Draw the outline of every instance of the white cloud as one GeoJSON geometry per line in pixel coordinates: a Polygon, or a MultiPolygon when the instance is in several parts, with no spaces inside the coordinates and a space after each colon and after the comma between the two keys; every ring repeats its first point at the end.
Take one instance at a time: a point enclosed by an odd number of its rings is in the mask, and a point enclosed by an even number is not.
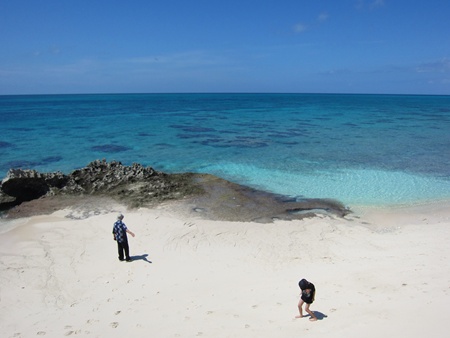
{"type": "Polygon", "coordinates": [[[59,47],[55,45],[54,45],[50,47],[49,50],[50,53],[56,55],[56,54],[60,54],[61,51],[59,47]]]}
{"type": "Polygon", "coordinates": [[[323,22],[327,20],[328,20],[329,16],[328,13],[324,13],[326,12],[319,14],[318,19],[319,22],[323,22]]]}
{"type": "Polygon", "coordinates": [[[44,48],[36,50],[33,51],[32,54],[34,57],[45,57],[49,55],[57,55],[61,53],[61,49],[56,45],[52,45],[45,48],[44,48]]]}
{"type": "Polygon", "coordinates": [[[186,51],[184,52],[176,53],[164,55],[156,55],[141,57],[136,57],[116,62],[121,62],[127,64],[154,65],[161,66],[165,65],[171,67],[185,67],[208,66],[220,64],[227,64],[230,60],[226,57],[213,54],[203,51],[186,51]]]}
{"type": "Polygon", "coordinates": [[[303,33],[305,30],[306,32],[307,26],[305,26],[305,25],[301,23],[298,23],[293,26],[293,31],[298,34],[303,33]]]}
{"type": "Polygon", "coordinates": [[[370,8],[376,8],[381,7],[385,5],[384,0],[375,0],[370,4],[370,8]]]}
{"type": "Polygon", "coordinates": [[[450,73],[450,58],[443,58],[443,59],[432,62],[423,63],[419,65],[415,70],[419,73],[432,73],[430,72],[437,73],[450,73]]]}
{"type": "Polygon", "coordinates": [[[357,0],[356,4],[356,8],[357,8],[361,10],[367,9],[367,8],[371,10],[382,7],[385,5],[385,0],[357,0]]]}
{"type": "MultiPolygon", "coordinates": [[[[292,26],[292,30],[295,34],[299,34],[303,33],[308,30],[308,29],[313,28],[318,24],[316,23],[312,23],[311,25],[307,25],[301,22],[298,22],[292,26]]],[[[323,12],[318,15],[316,20],[320,23],[319,24],[324,22],[328,20],[329,16],[328,13],[324,12],[323,12]]]]}
{"type": "Polygon", "coordinates": [[[84,74],[95,71],[101,68],[101,64],[97,60],[91,59],[81,59],[73,62],[59,65],[50,65],[40,68],[42,69],[38,70],[48,74],[63,76],[71,74],[84,74]]]}

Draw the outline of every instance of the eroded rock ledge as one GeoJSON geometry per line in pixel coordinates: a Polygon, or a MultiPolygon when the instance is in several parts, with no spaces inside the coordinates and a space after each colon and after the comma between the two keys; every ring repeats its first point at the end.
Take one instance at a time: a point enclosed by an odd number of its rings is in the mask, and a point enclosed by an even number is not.
{"type": "Polygon", "coordinates": [[[316,199],[307,199],[300,201],[249,188],[206,174],[185,173],[181,174],[168,174],[137,164],[126,166],[116,161],[95,160],[82,169],[78,169],[67,175],[60,172],[40,173],[34,170],[11,169],[0,185],[0,210],[5,211],[6,217],[13,218],[50,213],[56,210],[81,205],[84,209],[105,207],[113,201],[131,208],[150,207],[169,201],[179,212],[192,214],[200,218],[236,221],[249,221],[270,222],[276,219],[297,219],[314,216],[318,214],[327,214],[343,217],[350,211],[337,201],[316,199]]]}

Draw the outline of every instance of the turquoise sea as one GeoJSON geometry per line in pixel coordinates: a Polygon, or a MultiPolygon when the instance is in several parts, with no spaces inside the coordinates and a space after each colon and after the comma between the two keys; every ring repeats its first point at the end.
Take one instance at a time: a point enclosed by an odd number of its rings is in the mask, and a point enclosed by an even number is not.
{"type": "Polygon", "coordinates": [[[43,172],[59,170],[68,173],[96,159],[118,160],[125,164],[139,163],[166,172],[201,172],[214,174],[234,182],[276,193],[302,198],[335,198],[348,205],[380,205],[403,204],[450,199],[450,96],[353,95],[307,94],[112,94],[108,95],[64,95],[0,96],[0,176],[4,177],[10,167],[31,168],[43,172]]]}

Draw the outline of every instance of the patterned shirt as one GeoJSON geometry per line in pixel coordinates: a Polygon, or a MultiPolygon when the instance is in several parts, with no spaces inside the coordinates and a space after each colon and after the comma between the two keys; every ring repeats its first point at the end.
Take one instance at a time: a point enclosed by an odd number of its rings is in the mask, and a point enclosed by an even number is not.
{"type": "Polygon", "coordinates": [[[119,243],[127,242],[127,236],[126,232],[127,228],[125,224],[120,220],[119,220],[114,223],[114,224],[112,233],[115,235],[116,241],[121,242],[119,243]]]}

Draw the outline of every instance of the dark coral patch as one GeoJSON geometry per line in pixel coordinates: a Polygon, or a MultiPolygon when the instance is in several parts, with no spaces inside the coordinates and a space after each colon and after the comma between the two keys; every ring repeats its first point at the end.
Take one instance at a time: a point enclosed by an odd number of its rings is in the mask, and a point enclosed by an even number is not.
{"type": "Polygon", "coordinates": [[[123,146],[111,144],[108,144],[104,145],[100,145],[91,147],[92,150],[97,151],[108,153],[114,153],[127,151],[131,149],[131,148],[123,146]]]}
{"type": "Polygon", "coordinates": [[[201,133],[208,132],[212,132],[217,131],[213,128],[201,127],[195,126],[177,125],[171,125],[170,127],[183,130],[185,132],[201,133]]]}
{"type": "Polygon", "coordinates": [[[182,139],[189,139],[198,138],[198,136],[197,135],[189,134],[177,134],[177,138],[182,139]]]}
{"type": "Polygon", "coordinates": [[[157,143],[155,144],[154,145],[154,146],[159,148],[162,149],[175,147],[171,144],[167,143],[157,143]]]}
{"type": "Polygon", "coordinates": [[[61,156],[50,156],[52,157],[47,157],[42,159],[39,161],[35,161],[21,160],[11,161],[4,163],[1,167],[2,170],[17,169],[29,169],[43,165],[47,165],[46,164],[58,162],[63,159],[61,156]]]}
{"type": "Polygon", "coordinates": [[[0,141],[0,149],[5,148],[12,147],[12,144],[7,142],[0,141]]]}
{"type": "Polygon", "coordinates": [[[19,169],[17,168],[23,169],[27,169],[35,167],[39,165],[39,162],[35,161],[28,161],[22,160],[24,161],[18,160],[16,161],[12,161],[4,163],[4,164],[2,167],[7,170],[12,169],[10,168],[19,169]]]}
{"type": "Polygon", "coordinates": [[[144,137],[148,137],[155,136],[155,134],[153,134],[145,132],[141,132],[137,134],[139,135],[137,136],[144,137]]]}
{"type": "Polygon", "coordinates": [[[32,128],[19,127],[15,127],[13,128],[9,128],[9,130],[23,132],[27,132],[35,130],[32,128]]]}
{"type": "Polygon", "coordinates": [[[62,160],[64,158],[60,156],[51,156],[49,157],[44,158],[41,160],[41,164],[46,164],[58,162],[62,160]]]}
{"type": "Polygon", "coordinates": [[[210,138],[197,143],[199,143],[203,145],[221,148],[235,147],[238,148],[261,148],[269,145],[264,141],[256,138],[248,137],[238,137],[232,140],[226,140],[218,138],[210,138]]]}
{"type": "Polygon", "coordinates": [[[293,141],[289,142],[278,142],[279,144],[290,145],[297,145],[300,143],[293,141]]]}
{"type": "Polygon", "coordinates": [[[204,134],[200,135],[196,134],[177,134],[177,138],[184,139],[189,139],[204,138],[209,137],[211,138],[216,137],[212,134],[204,134]]]}

